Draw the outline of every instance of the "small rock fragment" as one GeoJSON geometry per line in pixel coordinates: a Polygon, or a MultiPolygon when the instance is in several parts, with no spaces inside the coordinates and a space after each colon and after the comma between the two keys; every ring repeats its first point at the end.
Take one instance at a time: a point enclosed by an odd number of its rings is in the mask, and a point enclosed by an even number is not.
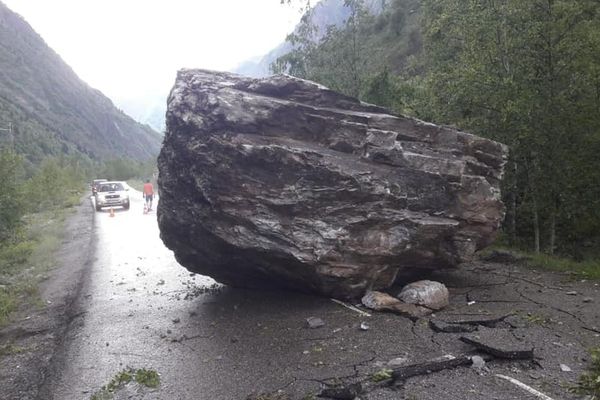
{"type": "Polygon", "coordinates": [[[542,375],[537,372],[534,371],[529,373],[529,377],[532,379],[536,379],[535,380],[543,378],[542,377],[542,375]]]}
{"type": "Polygon", "coordinates": [[[569,291],[565,293],[566,295],[575,296],[579,293],[576,291],[569,291]]]}
{"type": "Polygon", "coordinates": [[[445,285],[439,282],[427,280],[422,280],[406,285],[397,296],[403,303],[413,304],[426,307],[435,310],[443,309],[449,305],[449,292],[445,285]]]}
{"type": "Polygon", "coordinates": [[[471,356],[472,364],[472,368],[478,372],[483,372],[485,369],[485,360],[480,356],[471,356]]]}
{"type": "Polygon", "coordinates": [[[361,322],[360,326],[360,330],[361,330],[365,331],[370,329],[370,327],[367,323],[363,322],[361,322]]]}
{"type": "Polygon", "coordinates": [[[389,311],[413,319],[417,319],[425,316],[431,314],[433,310],[413,304],[404,303],[396,298],[382,292],[373,291],[369,291],[361,300],[364,306],[377,311],[389,311]]]}
{"type": "Polygon", "coordinates": [[[306,319],[306,321],[308,328],[313,329],[319,328],[324,326],[326,324],[325,323],[321,318],[315,317],[310,317],[306,319]]]}
{"type": "Polygon", "coordinates": [[[563,372],[571,372],[572,370],[568,365],[564,364],[560,364],[560,370],[563,372]]]}
{"type": "Polygon", "coordinates": [[[389,310],[401,301],[385,293],[377,291],[369,291],[362,297],[361,301],[363,305],[370,309],[378,311],[385,310],[389,310]]]}
{"type": "Polygon", "coordinates": [[[180,318],[176,318],[171,321],[176,324],[179,323],[180,323],[180,318]]]}
{"type": "Polygon", "coordinates": [[[379,311],[385,310],[394,312],[398,314],[412,318],[419,318],[431,314],[433,311],[427,308],[412,304],[405,303],[385,293],[373,291],[369,292],[363,297],[362,302],[367,307],[379,311]]]}
{"type": "Polygon", "coordinates": [[[581,300],[585,303],[589,303],[593,302],[593,298],[589,297],[586,297],[581,300]]]}

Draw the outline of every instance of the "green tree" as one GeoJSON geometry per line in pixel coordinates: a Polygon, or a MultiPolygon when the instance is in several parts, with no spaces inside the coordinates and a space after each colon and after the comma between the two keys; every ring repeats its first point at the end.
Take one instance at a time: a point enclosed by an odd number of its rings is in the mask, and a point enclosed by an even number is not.
{"type": "Polygon", "coordinates": [[[11,151],[3,150],[0,153],[0,245],[7,241],[14,239],[16,233],[21,224],[25,210],[23,206],[22,198],[22,191],[21,158],[11,151]]]}
{"type": "MultiPolygon", "coordinates": [[[[591,112],[598,107],[598,92],[591,83],[597,81],[598,25],[599,3],[591,0],[468,0],[424,0],[425,63],[428,67],[427,80],[432,97],[435,118],[507,143],[512,151],[504,186],[505,199],[509,207],[508,230],[514,242],[518,236],[530,240],[538,253],[544,246],[551,254],[557,245],[557,230],[563,232],[563,246],[582,239],[563,229],[573,225],[574,210],[585,210],[578,214],[592,216],[592,205],[581,201],[580,193],[574,196],[573,187],[590,176],[589,166],[600,167],[597,159],[586,152],[584,146],[597,146],[595,139],[598,135],[598,113],[591,112]]],[[[597,192],[591,187],[584,192],[597,192]]],[[[600,221],[595,215],[596,227],[600,221]]]]}
{"type": "Polygon", "coordinates": [[[271,67],[272,71],[276,73],[288,73],[294,76],[319,82],[333,89],[354,97],[360,97],[368,74],[368,61],[371,53],[366,46],[366,40],[368,33],[364,28],[368,27],[373,17],[366,8],[362,0],[345,0],[344,5],[348,10],[349,15],[341,27],[329,26],[324,33],[313,23],[312,13],[315,10],[309,10],[303,17],[296,31],[287,38],[293,48],[290,52],[276,60],[271,67]]]}

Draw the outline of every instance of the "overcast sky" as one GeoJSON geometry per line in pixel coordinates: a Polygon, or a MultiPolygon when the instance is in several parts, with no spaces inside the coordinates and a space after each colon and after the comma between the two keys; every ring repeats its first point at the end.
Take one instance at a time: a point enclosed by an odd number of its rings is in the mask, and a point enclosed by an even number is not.
{"type": "Polygon", "coordinates": [[[183,67],[196,67],[220,70],[232,69],[239,63],[249,58],[264,54],[281,42],[300,19],[299,8],[280,4],[280,0],[2,0],[9,8],[23,16],[45,40],[75,71],[84,81],[113,98],[132,98],[166,92],[172,86],[176,70],[183,67]]]}

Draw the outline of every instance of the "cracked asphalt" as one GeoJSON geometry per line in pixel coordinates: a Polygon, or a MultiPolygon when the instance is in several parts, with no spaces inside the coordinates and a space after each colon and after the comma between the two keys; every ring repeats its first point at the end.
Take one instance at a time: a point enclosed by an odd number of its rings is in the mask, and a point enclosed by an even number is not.
{"type": "Polygon", "coordinates": [[[113,219],[108,212],[95,213],[96,254],[87,272],[70,325],[40,398],[55,399],[88,399],[124,367],[155,369],[160,375],[161,383],[157,390],[131,386],[115,394],[115,399],[310,399],[327,383],[366,382],[367,391],[361,399],[520,399],[535,398],[509,382],[496,378],[495,373],[511,376],[556,399],[576,399],[568,390],[589,362],[588,348],[600,345],[599,283],[575,281],[569,275],[535,271],[516,265],[473,263],[455,271],[437,273],[426,277],[445,283],[451,292],[451,306],[431,317],[446,321],[514,314],[493,328],[509,330],[517,341],[527,341],[535,344],[535,361],[490,361],[482,374],[465,366],[412,378],[392,389],[386,382],[372,384],[371,375],[387,366],[388,361],[399,357],[415,362],[450,354],[468,354],[473,348],[459,340],[460,334],[432,332],[426,318],[415,322],[393,314],[375,313],[367,317],[324,298],[279,291],[252,291],[218,286],[212,279],[189,273],[176,262],[172,254],[161,242],[154,212],[144,216],[141,195],[134,198],[130,211],[118,211],[113,219]],[[324,319],[325,326],[317,329],[307,329],[306,320],[309,316],[324,319]],[[560,364],[570,366],[571,372],[561,372],[560,364]],[[359,329],[362,322],[368,323],[369,330],[359,329]]]}

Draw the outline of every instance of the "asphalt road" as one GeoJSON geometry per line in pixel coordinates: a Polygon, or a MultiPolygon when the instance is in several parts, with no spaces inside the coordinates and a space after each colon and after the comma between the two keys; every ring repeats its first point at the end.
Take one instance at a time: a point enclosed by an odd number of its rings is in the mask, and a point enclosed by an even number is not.
{"type": "MultiPolygon", "coordinates": [[[[126,367],[155,369],[160,375],[160,388],[150,389],[130,385],[114,394],[116,399],[246,399],[251,395],[261,399],[311,399],[326,382],[370,381],[371,375],[386,366],[389,360],[400,357],[412,362],[449,354],[463,354],[471,349],[454,334],[437,334],[430,330],[425,319],[415,323],[396,315],[381,313],[367,317],[324,298],[291,293],[243,290],[217,287],[210,278],[190,274],[176,262],[171,251],[165,248],[160,240],[155,213],[143,214],[141,194],[132,192],[131,210],[116,211],[114,218],[106,211],[95,213],[95,257],[87,272],[75,315],[56,360],[55,372],[46,387],[47,399],[88,399],[117,373],[126,367]],[[325,327],[308,330],[305,319],[312,316],[323,318],[325,327]],[[362,322],[369,324],[369,330],[359,329],[362,322]]],[[[536,362],[493,362],[485,372],[462,368],[409,379],[401,388],[392,389],[384,385],[371,385],[362,399],[521,399],[534,398],[514,385],[494,376],[500,374],[512,376],[558,399],[574,398],[564,386],[574,383],[589,359],[586,350],[600,339],[593,329],[599,325],[597,309],[598,284],[575,282],[559,275],[541,274],[515,266],[485,264],[465,267],[461,271],[437,276],[451,291],[451,306],[437,317],[484,316],[516,312],[518,321],[498,329],[510,329],[515,338],[532,340],[536,345],[536,362]],[[570,366],[571,372],[560,371],[560,363],[570,366]],[[578,295],[565,295],[575,289],[578,295]]]]}

